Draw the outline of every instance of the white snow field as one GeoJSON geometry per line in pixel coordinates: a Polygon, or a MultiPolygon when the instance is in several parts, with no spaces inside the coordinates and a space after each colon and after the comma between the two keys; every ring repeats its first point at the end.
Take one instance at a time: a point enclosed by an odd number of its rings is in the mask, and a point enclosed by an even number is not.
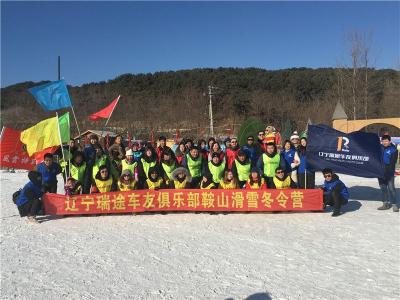
{"type": "MultiPolygon", "coordinates": [[[[196,214],[192,213],[125,215],[114,215],[91,217],[44,218],[40,224],[29,224],[19,216],[10,196],[27,181],[27,172],[18,170],[15,174],[1,173],[1,299],[254,299],[400,299],[400,220],[398,212],[375,210],[381,204],[377,180],[344,176],[340,178],[349,186],[352,200],[345,209],[346,213],[337,218],[332,218],[329,213],[239,213],[211,215],[206,213],[196,214]]],[[[317,173],[317,183],[322,184],[322,175],[317,173]]],[[[400,186],[400,178],[396,178],[396,186],[400,186]]]]}

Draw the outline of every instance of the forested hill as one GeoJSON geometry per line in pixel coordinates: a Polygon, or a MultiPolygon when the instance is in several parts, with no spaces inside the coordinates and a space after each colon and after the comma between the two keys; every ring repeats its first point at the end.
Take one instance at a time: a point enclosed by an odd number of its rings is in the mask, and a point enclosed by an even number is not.
{"type": "MultiPolygon", "coordinates": [[[[400,82],[399,71],[391,70],[357,69],[327,68],[318,69],[300,68],[271,71],[254,68],[219,68],[217,69],[199,69],[165,72],[158,72],[150,74],[124,74],[106,82],[91,83],[69,88],[78,120],[82,129],[89,129],[101,128],[104,122],[91,122],[87,120],[88,115],[102,108],[111,102],[119,94],[123,95],[110,121],[110,126],[142,134],[150,128],[154,128],[156,132],[164,132],[178,128],[190,130],[192,135],[198,135],[208,131],[208,85],[216,86],[213,98],[213,107],[216,131],[222,134],[226,128],[236,128],[245,119],[252,116],[260,119],[263,123],[274,124],[281,129],[288,119],[297,127],[303,127],[309,117],[314,122],[330,124],[333,110],[338,100],[343,104],[349,117],[353,117],[354,102],[356,107],[356,118],[382,116],[394,116],[395,112],[394,107],[398,106],[400,82]]],[[[2,125],[22,129],[55,114],[44,112],[26,89],[46,82],[25,82],[6,87],[1,89],[1,99],[2,125]]]]}

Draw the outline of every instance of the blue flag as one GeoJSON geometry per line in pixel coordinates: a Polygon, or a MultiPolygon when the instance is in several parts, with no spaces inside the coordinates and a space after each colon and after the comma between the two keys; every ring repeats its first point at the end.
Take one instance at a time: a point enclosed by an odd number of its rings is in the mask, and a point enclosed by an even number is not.
{"type": "Polygon", "coordinates": [[[64,80],[59,80],[61,81],[56,81],[28,89],[28,90],[35,98],[45,111],[50,111],[72,106],[67,87],[64,80]]]}
{"type": "Polygon", "coordinates": [[[334,172],[361,177],[372,178],[383,178],[384,174],[383,153],[379,138],[376,134],[357,131],[347,134],[343,133],[325,125],[308,125],[308,139],[306,155],[307,159],[307,168],[314,171],[321,170],[325,168],[331,168],[334,172]]]}

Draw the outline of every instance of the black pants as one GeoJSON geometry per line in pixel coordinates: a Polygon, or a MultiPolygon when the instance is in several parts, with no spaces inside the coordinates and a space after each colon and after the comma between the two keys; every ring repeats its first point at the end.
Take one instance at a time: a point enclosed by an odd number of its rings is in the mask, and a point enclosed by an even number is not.
{"type": "Polygon", "coordinates": [[[301,189],[305,189],[303,188],[310,189],[314,189],[315,187],[315,173],[299,173],[297,174],[298,178],[298,187],[301,189]],[[304,185],[307,184],[307,186],[304,185]]]}
{"type": "Polygon", "coordinates": [[[202,179],[202,177],[200,176],[198,177],[193,177],[191,183],[190,182],[190,187],[193,189],[199,189],[200,187],[200,183],[202,179]]]}
{"type": "Polygon", "coordinates": [[[57,180],[56,182],[43,184],[44,193],[48,192],[51,193],[57,193],[57,180]]]}
{"type": "Polygon", "coordinates": [[[42,206],[42,202],[38,199],[34,199],[27,202],[21,206],[18,206],[18,209],[21,217],[30,216],[36,216],[37,214],[40,210],[42,206]]]}
{"type": "Polygon", "coordinates": [[[266,184],[267,188],[273,188],[273,177],[271,177],[263,176],[264,179],[266,184]]]}
{"type": "Polygon", "coordinates": [[[340,212],[341,206],[346,203],[346,201],[340,193],[341,192],[333,191],[329,193],[324,193],[323,198],[324,204],[327,205],[333,206],[334,210],[334,212],[340,212]]]}

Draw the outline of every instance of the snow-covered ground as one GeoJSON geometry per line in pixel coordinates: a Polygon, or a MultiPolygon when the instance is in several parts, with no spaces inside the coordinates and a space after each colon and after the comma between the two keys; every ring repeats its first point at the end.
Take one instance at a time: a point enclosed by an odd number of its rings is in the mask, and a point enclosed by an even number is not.
{"type": "MultiPolygon", "coordinates": [[[[380,194],[376,180],[340,176],[349,187],[352,200],[345,209],[346,213],[338,218],[332,218],[329,213],[263,213],[215,215],[190,213],[127,215],[55,218],[45,220],[39,225],[29,224],[18,216],[17,210],[11,200],[11,194],[26,182],[26,172],[21,171],[14,174],[1,173],[1,299],[230,299],[347,299],[400,299],[400,214],[390,211],[378,211],[380,194]]],[[[318,174],[318,183],[322,183],[322,176],[318,174]]],[[[398,177],[395,185],[400,186],[398,177]]]]}

